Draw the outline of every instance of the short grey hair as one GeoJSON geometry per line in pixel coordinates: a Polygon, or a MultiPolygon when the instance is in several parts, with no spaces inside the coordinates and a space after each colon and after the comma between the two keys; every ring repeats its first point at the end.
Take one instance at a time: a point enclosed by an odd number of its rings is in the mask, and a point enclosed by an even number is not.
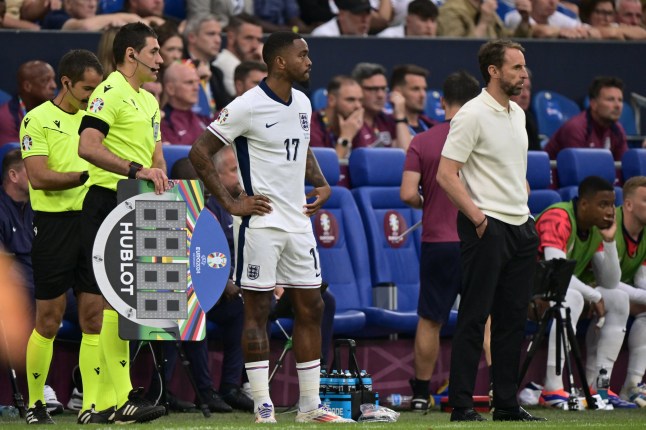
{"type": "Polygon", "coordinates": [[[199,31],[203,23],[213,21],[219,22],[218,18],[212,14],[205,14],[207,15],[196,16],[188,20],[187,20],[185,28],[183,33],[183,37],[187,40],[189,34],[197,34],[199,31]]]}
{"type": "Polygon", "coordinates": [[[361,62],[356,65],[353,70],[351,76],[360,84],[366,79],[368,79],[376,75],[381,75],[386,76],[386,71],[385,67],[379,64],[375,63],[361,62]]]}

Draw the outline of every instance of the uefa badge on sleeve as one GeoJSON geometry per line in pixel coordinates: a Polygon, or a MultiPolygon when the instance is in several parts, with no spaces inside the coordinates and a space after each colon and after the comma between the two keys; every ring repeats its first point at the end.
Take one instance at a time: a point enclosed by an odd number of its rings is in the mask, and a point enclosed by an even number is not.
{"type": "Polygon", "coordinates": [[[103,109],[104,105],[104,101],[100,98],[96,98],[90,103],[89,107],[89,111],[92,113],[97,113],[101,111],[103,109]]]}
{"type": "Polygon", "coordinates": [[[30,136],[29,135],[25,135],[22,140],[21,145],[21,149],[24,151],[28,151],[31,149],[32,145],[32,140],[30,136]]]}

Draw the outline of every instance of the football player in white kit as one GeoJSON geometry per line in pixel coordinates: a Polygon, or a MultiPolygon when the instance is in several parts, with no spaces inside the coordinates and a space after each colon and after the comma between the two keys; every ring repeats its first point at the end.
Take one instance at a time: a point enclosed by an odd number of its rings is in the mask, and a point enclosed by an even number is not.
{"type": "Polygon", "coordinates": [[[269,69],[267,78],[228,105],[193,145],[189,157],[204,184],[225,208],[234,216],[235,282],[242,288],[245,314],[242,341],[246,369],[253,397],[256,423],[276,423],[268,386],[269,363],[269,344],[266,327],[275,285],[282,286],[293,305],[295,316],[293,338],[300,392],[297,422],[348,422],[320,403],[319,390],[321,335],[320,328],[323,306],[320,293],[321,273],[316,245],[309,218],[316,213],[330,196],[331,191],[309,146],[310,134],[311,105],[306,95],[292,87],[293,82],[306,82],[309,78],[312,63],[309,57],[308,45],[300,35],[290,32],[277,32],[269,36],[263,48],[263,59],[269,69]],[[237,158],[240,193],[232,196],[219,180],[211,157],[225,145],[232,145],[237,158]],[[306,197],[304,190],[305,179],[315,187],[306,197]],[[305,197],[315,200],[308,204],[305,197]]]}

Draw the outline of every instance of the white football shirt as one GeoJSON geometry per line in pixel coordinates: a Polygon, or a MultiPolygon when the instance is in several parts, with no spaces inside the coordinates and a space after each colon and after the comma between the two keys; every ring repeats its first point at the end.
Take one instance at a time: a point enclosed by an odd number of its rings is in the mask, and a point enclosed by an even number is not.
{"type": "Polygon", "coordinates": [[[275,228],[290,232],[311,232],[311,225],[308,217],[303,213],[305,201],[304,184],[306,161],[310,138],[311,105],[307,95],[293,88],[289,102],[285,103],[271,90],[263,79],[260,84],[238,97],[223,109],[217,119],[209,125],[208,130],[225,143],[232,145],[238,161],[238,177],[247,195],[266,195],[271,201],[272,213],[261,216],[250,216],[249,228],[275,228]]]}

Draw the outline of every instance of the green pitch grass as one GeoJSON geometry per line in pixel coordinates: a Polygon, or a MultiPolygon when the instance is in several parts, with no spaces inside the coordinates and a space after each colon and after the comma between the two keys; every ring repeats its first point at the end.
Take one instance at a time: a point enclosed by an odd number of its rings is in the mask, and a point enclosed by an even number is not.
{"type": "MultiPolygon", "coordinates": [[[[450,423],[449,414],[434,410],[425,415],[411,412],[404,412],[396,423],[318,424],[298,424],[294,422],[295,414],[277,414],[278,425],[255,425],[251,413],[212,414],[210,418],[205,418],[199,413],[172,414],[161,418],[151,423],[129,426],[128,429],[168,430],[210,429],[215,430],[268,429],[274,430],[287,429],[345,429],[349,427],[365,429],[410,430],[461,429],[528,429],[553,430],[595,428],[607,430],[646,428],[646,409],[636,410],[588,411],[573,412],[552,410],[537,407],[528,409],[532,414],[548,418],[548,422],[528,423],[506,423],[492,422],[490,414],[484,414],[490,421],[481,423],[450,423]]],[[[54,416],[57,426],[52,428],[69,428],[82,429],[76,423],[76,415],[66,411],[63,415],[54,416]]],[[[24,429],[26,425],[16,420],[7,421],[0,418],[0,429],[24,429]]],[[[87,429],[123,429],[123,426],[91,426],[87,429]]]]}

